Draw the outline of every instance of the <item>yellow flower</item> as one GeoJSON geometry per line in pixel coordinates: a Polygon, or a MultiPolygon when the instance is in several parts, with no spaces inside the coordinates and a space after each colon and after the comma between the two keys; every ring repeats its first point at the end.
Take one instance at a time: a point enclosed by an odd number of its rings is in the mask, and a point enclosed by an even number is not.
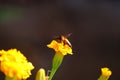
{"type": "Polygon", "coordinates": [[[110,71],[109,68],[105,67],[106,68],[101,68],[102,75],[108,78],[109,78],[112,73],[111,69],[110,71]]]}
{"type": "Polygon", "coordinates": [[[55,50],[55,52],[61,53],[63,55],[72,54],[72,50],[70,46],[67,44],[62,43],[64,42],[60,42],[60,43],[55,40],[54,40],[49,44],[46,46],[55,50]]]}
{"type": "Polygon", "coordinates": [[[3,50],[0,50],[0,71],[2,72],[7,76],[11,77],[15,77],[17,80],[26,79],[31,75],[31,70],[35,69],[34,68],[34,67],[31,62],[28,62],[26,57],[19,51],[18,51],[15,49],[11,49],[7,51],[3,50]]]}

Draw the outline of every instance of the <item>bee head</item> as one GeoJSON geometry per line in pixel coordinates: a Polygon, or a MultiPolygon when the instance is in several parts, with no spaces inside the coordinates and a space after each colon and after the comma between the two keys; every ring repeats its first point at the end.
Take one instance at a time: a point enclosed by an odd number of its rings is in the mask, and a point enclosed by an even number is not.
{"type": "Polygon", "coordinates": [[[71,34],[72,33],[65,35],[56,36],[55,40],[60,43],[63,42],[64,44],[65,45],[66,44],[70,46],[68,47],[72,47],[71,43],[69,42],[68,38],[71,34]]]}

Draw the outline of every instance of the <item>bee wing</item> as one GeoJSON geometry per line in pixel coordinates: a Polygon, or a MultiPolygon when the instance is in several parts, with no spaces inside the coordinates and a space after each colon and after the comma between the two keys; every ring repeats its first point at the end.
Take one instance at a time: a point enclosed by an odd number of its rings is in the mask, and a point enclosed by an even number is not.
{"type": "Polygon", "coordinates": [[[68,44],[71,48],[72,46],[68,39],[66,38],[65,40],[67,45],[68,44]]]}
{"type": "Polygon", "coordinates": [[[66,38],[70,37],[72,34],[73,33],[71,33],[64,35],[66,38]]]}

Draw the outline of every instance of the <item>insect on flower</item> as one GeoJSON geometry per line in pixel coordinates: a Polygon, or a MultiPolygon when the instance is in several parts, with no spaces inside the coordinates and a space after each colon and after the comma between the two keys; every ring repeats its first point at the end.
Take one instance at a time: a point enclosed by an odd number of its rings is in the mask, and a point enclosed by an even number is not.
{"type": "Polygon", "coordinates": [[[56,36],[56,38],[55,38],[57,42],[61,43],[62,42],[63,42],[65,46],[66,43],[69,47],[72,47],[71,43],[69,42],[68,38],[71,34],[72,33],[65,35],[56,36]]]}

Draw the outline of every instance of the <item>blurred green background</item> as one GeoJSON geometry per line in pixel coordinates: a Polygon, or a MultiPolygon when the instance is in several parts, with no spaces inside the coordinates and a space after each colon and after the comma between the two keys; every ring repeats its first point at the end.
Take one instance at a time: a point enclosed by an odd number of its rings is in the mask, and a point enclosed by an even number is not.
{"type": "MultiPolygon", "coordinates": [[[[120,2],[116,0],[1,0],[0,3],[0,49],[4,49],[7,50],[12,48],[16,48],[22,52],[28,59],[28,60],[32,62],[35,67],[35,68],[32,72],[32,76],[27,80],[33,80],[35,79],[35,75],[38,69],[42,67],[42,68],[46,69],[46,72],[51,69],[51,65],[52,59],[54,55],[54,51],[46,47],[47,44],[57,35],[62,35],[70,33],[72,33],[72,34],[69,39],[73,47],[73,49],[74,55],[70,56],[72,55],[65,56],[63,63],[55,75],[53,79],[54,80],[97,80],[97,79],[101,73],[100,70],[101,67],[109,67],[113,72],[112,77],[111,75],[110,80],[120,80],[120,73],[119,75],[120,67],[120,62],[119,64],[120,58],[120,23],[120,2]]],[[[0,75],[0,80],[3,80],[4,76],[1,72],[0,75]]]]}

